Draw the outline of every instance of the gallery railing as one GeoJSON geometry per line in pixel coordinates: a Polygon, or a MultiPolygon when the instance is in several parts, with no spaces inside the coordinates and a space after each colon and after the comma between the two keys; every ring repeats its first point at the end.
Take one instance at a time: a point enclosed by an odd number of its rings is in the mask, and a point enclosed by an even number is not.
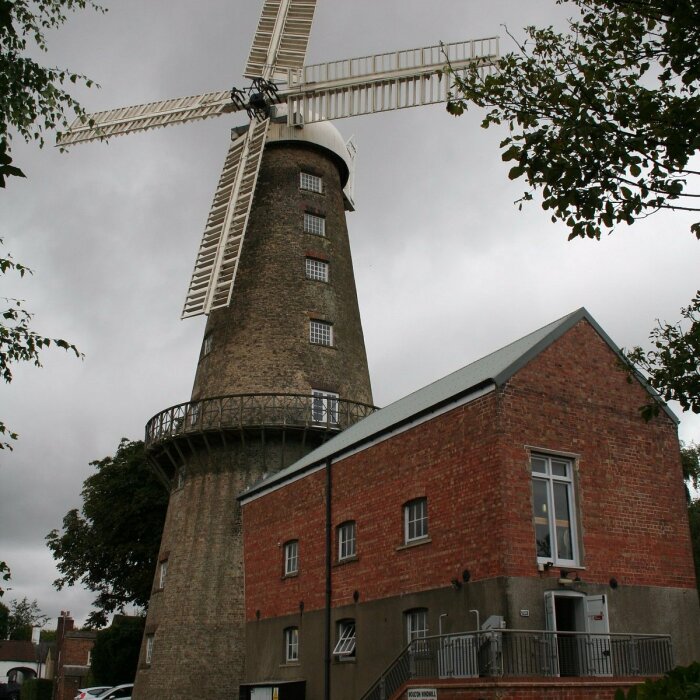
{"type": "Polygon", "coordinates": [[[510,630],[489,630],[422,638],[411,642],[364,695],[361,700],[389,700],[408,680],[488,677],[559,676],[577,677],[595,676],[628,677],[660,675],[673,668],[673,653],[670,635],[622,634],[618,633],[598,634],[566,632],[510,630]]]}
{"type": "Polygon", "coordinates": [[[165,439],[208,431],[220,430],[264,428],[288,428],[324,430],[334,432],[342,430],[358,422],[372,413],[376,408],[370,405],[332,397],[297,394],[248,393],[211,398],[175,405],[159,413],[149,420],[146,426],[145,442],[147,447],[165,439]]]}

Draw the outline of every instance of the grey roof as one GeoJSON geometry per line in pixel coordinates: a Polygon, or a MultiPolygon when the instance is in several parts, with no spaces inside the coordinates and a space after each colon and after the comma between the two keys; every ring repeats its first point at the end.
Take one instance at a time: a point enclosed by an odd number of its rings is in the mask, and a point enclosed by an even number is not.
{"type": "MultiPolygon", "coordinates": [[[[586,310],[583,307],[448,375],[398,400],[345,430],[290,466],[256,483],[240,495],[238,499],[243,500],[278,483],[313,468],[331,457],[335,457],[419,417],[489,386],[500,387],[534,357],[583,319],[587,320],[614,352],[624,360],[620,350],[586,310]]],[[[658,401],[658,395],[639,374],[638,379],[658,401]]],[[[677,423],[677,417],[662,403],[663,410],[677,423]]]]}

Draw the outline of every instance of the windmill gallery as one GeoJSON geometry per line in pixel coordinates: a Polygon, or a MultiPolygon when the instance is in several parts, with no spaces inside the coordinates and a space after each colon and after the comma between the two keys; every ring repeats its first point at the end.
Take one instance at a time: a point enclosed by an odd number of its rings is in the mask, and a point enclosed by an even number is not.
{"type": "Polygon", "coordinates": [[[374,409],[344,213],[353,209],[354,149],[327,120],[445,101],[449,87],[445,60],[457,71],[476,61],[485,66],[497,55],[497,39],[487,39],[303,66],[316,0],[265,0],[244,75],[252,87],[101,112],[71,126],[59,143],[67,145],[238,112],[247,112],[251,124],[234,130],[189,286],[182,317],[208,314],[191,400],[156,414],[145,427],[149,460],[171,494],[133,697],[143,700],[202,696],[218,698],[390,698],[428,687],[429,698],[509,697],[508,677],[516,688],[526,677],[546,693],[575,678],[583,698],[643,675],[657,673],[700,654],[698,607],[688,533],[678,526],[684,506],[675,417],[667,410],[650,424],[641,423],[636,409],[649,389],[618,372],[618,349],[585,310],[576,311],[389,407],[374,409]],[[639,510],[643,538],[629,524],[627,495],[632,491],[639,510]],[[585,351],[576,368],[563,361],[573,344],[585,351]]]}

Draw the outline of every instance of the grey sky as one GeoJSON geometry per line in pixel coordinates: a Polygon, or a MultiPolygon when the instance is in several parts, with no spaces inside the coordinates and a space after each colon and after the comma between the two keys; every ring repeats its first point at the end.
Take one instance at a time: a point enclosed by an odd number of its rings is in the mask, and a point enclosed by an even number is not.
{"type": "MultiPolygon", "coordinates": [[[[244,119],[234,116],[74,147],[68,155],[14,142],[15,161],[28,173],[27,181],[13,180],[0,197],[0,235],[15,258],[35,269],[34,277],[18,282],[3,279],[0,294],[25,298],[40,332],[70,338],[87,355],[83,362],[55,351],[44,355],[45,368],[17,367],[13,384],[1,387],[0,416],[22,436],[13,453],[0,452],[0,556],[13,567],[11,598],[28,595],[52,617],[69,608],[80,622],[87,614],[92,595],[79,589],[56,592],[50,585],[57,574],[43,539],[70,508],[79,506],[82,481],[91,471],[88,462],[113,454],[121,437],[140,438],[150,415],[189,398],[204,320],[178,320],[195,255],[226,150],[229,129],[244,119]]],[[[700,246],[689,233],[689,217],[654,217],[599,241],[566,241],[567,231],[551,222],[535,201],[519,213],[514,204],[522,187],[507,180],[508,165],[501,162],[498,143],[504,132],[480,129],[478,112],[455,119],[436,106],[336,122],[344,137],[355,136],[359,149],[355,196],[358,210],[348,217],[375,400],[381,406],[583,305],[619,345],[643,344],[656,318],[674,319],[696,291],[700,246]]],[[[103,86],[100,91],[78,91],[85,108],[92,111],[244,85],[241,75],[261,5],[258,0],[110,0],[107,15],[83,11],[50,39],[50,60],[89,75],[103,86]]],[[[562,21],[562,10],[550,0],[476,2],[472,0],[319,0],[307,58],[308,63],[500,34],[502,51],[513,48],[502,29],[562,21]]],[[[681,438],[700,440],[700,420],[683,417],[681,438]]]]}

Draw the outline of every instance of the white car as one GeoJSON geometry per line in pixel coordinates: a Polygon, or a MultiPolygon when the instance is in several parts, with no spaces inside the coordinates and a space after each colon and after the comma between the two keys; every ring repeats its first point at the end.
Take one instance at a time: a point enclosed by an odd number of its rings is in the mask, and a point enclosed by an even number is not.
{"type": "Polygon", "coordinates": [[[78,692],[74,699],[75,700],[91,700],[105,691],[110,689],[110,686],[96,686],[94,687],[79,689],[78,688],[78,692]]]}
{"type": "Polygon", "coordinates": [[[108,689],[96,696],[94,700],[130,700],[133,688],[133,684],[122,684],[108,689]]]}

